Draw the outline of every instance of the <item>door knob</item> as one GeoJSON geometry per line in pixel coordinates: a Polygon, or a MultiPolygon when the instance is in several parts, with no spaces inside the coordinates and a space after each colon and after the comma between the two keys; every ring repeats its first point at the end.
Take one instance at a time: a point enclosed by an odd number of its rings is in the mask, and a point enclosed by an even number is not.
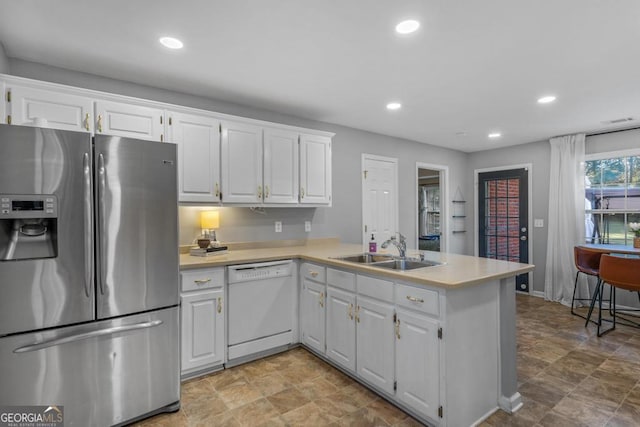
{"type": "Polygon", "coordinates": [[[522,236],[521,235],[520,240],[525,241],[527,240],[527,237],[526,236],[522,236]]]}

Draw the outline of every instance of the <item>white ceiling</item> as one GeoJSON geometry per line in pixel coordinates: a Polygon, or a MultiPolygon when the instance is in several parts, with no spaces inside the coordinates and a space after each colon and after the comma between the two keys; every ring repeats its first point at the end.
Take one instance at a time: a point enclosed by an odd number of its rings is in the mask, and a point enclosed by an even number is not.
{"type": "Polygon", "coordinates": [[[0,39],[8,56],[233,102],[470,152],[547,139],[554,135],[614,128],[601,122],[622,117],[640,118],[640,0],[397,0],[111,0],[107,1],[67,0],[0,0],[0,39]],[[397,36],[394,31],[395,24],[406,17],[420,20],[423,26],[412,36],[397,36]],[[159,45],[157,39],[165,34],[181,38],[186,48],[172,52],[159,45]],[[559,99],[553,104],[537,105],[537,97],[554,93],[559,99]],[[402,110],[387,112],[385,104],[394,100],[402,102],[402,110]],[[489,140],[488,132],[501,131],[502,139],[489,140]]]}

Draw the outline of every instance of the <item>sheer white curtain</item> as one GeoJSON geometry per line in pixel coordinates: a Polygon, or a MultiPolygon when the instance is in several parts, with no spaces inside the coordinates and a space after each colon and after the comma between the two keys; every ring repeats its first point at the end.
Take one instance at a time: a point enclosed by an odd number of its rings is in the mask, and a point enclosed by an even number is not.
{"type": "MultiPolygon", "coordinates": [[[[551,150],[550,169],[548,236],[545,278],[545,299],[560,302],[567,306],[571,304],[575,275],[573,248],[576,244],[584,243],[584,205],[584,176],[585,134],[578,134],[559,137],[550,139],[551,150]]],[[[579,295],[583,298],[589,295],[579,295]]]]}

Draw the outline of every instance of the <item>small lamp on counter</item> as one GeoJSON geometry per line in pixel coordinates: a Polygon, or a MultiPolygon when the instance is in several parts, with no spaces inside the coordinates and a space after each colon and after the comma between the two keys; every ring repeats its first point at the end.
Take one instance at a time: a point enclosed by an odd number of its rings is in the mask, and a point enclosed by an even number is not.
{"type": "Polygon", "coordinates": [[[216,247],[221,246],[217,240],[215,230],[217,228],[219,228],[219,211],[202,211],[200,214],[200,222],[203,233],[204,239],[198,239],[198,244],[201,248],[205,248],[209,246],[216,247]]]}

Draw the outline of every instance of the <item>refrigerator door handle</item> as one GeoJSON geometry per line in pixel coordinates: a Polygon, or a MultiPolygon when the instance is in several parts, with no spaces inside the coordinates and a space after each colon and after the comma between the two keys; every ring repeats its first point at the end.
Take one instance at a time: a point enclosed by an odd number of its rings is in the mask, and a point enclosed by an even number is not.
{"type": "Polygon", "coordinates": [[[104,196],[106,189],[106,173],[103,154],[101,152],[98,157],[98,170],[99,178],[98,201],[98,207],[99,229],[98,233],[100,258],[99,271],[98,278],[100,286],[100,291],[103,296],[105,293],[105,284],[106,278],[104,277],[105,263],[105,250],[104,245],[105,235],[105,221],[104,196]]]}
{"type": "Polygon", "coordinates": [[[137,330],[150,328],[161,325],[164,322],[161,320],[152,320],[154,321],[143,322],[130,325],[117,326],[78,334],[51,339],[20,347],[14,350],[13,353],[22,353],[41,350],[46,348],[98,337],[137,330]]]}
{"type": "Polygon", "coordinates": [[[87,297],[90,297],[90,290],[93,274],[93,252],[92,239],[93,229],[91,208],[92,204],[91,195],[91,167],[89,159],[89,153],[84,153],[83,158],[83,168],[84,178],[83,182],[84,186],[84,215],[85,237],[84,241],[85,251],[85,293],[87,297]]]}

